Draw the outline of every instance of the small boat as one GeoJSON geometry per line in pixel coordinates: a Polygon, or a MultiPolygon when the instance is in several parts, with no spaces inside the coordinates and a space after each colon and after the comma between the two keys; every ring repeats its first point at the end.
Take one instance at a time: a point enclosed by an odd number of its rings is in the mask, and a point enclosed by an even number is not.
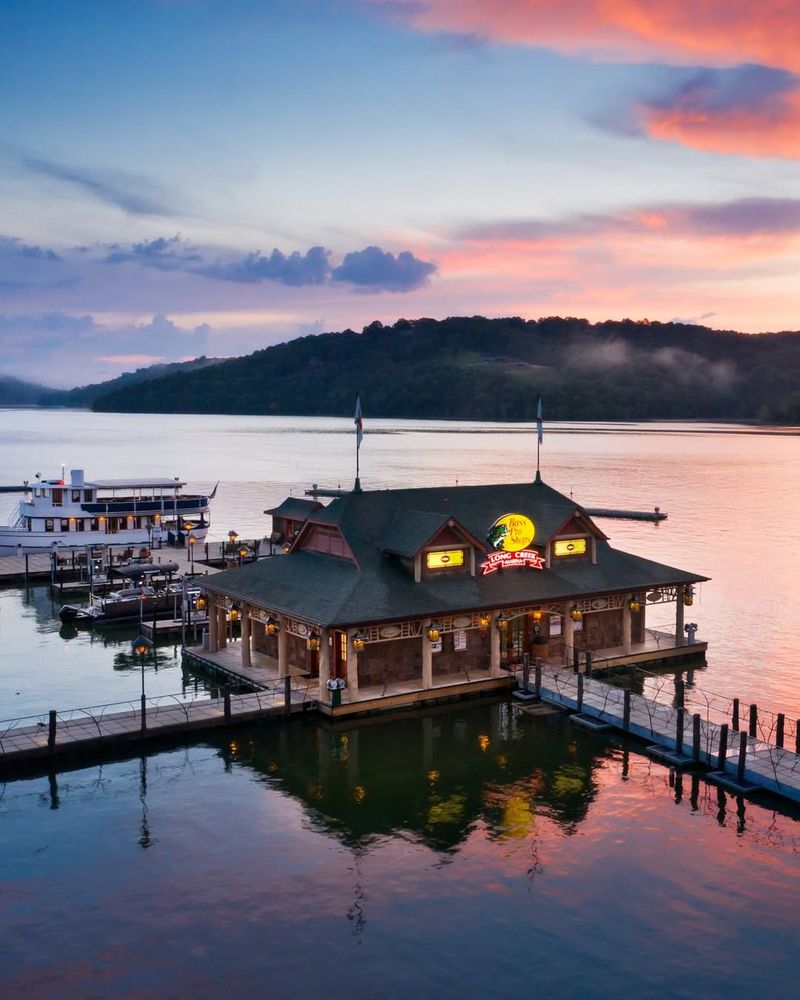
{"type": "Polygon", "coordinates": [[[69,483],[63,478],[43,480],[38,473],[33,483],[27,481],[18,489],[24,494],[8,525],[0,525],[0,549],[56,551],[62,549],[105,544],[155,547],[166,541],[201,540],[206,536],[210,523],[210,501],[215,497],[216,487],[207,495],[180,493],[186,484],[178,479],[159,478],[87,480],[82,469],[71,470],[69,483]]]}
{"type": "MultiPolygon", "coordinates": [[[[183,595],[183,583],[176,582],[159,589],[144,584],[124,589],[105,596],[92,596],[88,607],[83,608],[72,605],[64,605],[59,612],[60,621],[71,625],[92,627],[107,624],[121,624],[168,617],[175,618],[180,615],[183,595]]],[[[200,588],[193,584],[185,592],[192,608],[200,594],[200,588]]]]}

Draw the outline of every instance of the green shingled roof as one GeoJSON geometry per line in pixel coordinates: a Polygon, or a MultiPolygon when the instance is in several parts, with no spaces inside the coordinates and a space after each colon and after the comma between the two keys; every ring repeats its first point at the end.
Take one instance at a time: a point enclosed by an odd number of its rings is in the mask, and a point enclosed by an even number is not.
{"type": "Polygon", "coordinates": [[[450,519],[451,515],[444,513],[437,513],[404,508],[400,508],[395,511],[383,540],[382,546],[384,551],[404,557],[413,557],[450,519]]]}

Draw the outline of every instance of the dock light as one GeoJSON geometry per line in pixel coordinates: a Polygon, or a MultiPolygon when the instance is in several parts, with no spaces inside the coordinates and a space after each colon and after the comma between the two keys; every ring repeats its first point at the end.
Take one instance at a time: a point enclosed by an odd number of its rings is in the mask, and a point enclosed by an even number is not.
{"type": "Polygon", "coordinates": [[[437,622],[431,622],[431,623],[427,630],[427,638],[433,643],[438,642],[441,636],[441,625],[437,622]]]}
{"type": "Polygon", "coordinates": [[[308,651],[314,652],[318,651],[320,647],[320,643],[319,634],[314,630],[309,636],[306,643],[308,651]]]}
{"type": "Polygon", "coordinates": [[[354,651],[358,653],[363,651],[365,647],[367,637],[365,631],[358,629],[352,639],[352,646],[354,651]]]}
{"type": "Polygon", "coordinates": [[[237,532],[234,530],[230,530],[228,533],[228,538],[230,543],[233,544],[237,539],[239,537],[237,532]]]}
{"type": "Polygon", "coordinates": [[[191,531],[193,527],[194,527],[192,523],[191,523],[187,521],[183,523],[183,527],[186,532],[187,532],[191,531]]]}
{"type": "Polygon", "coordinates": [[[540,610],[536,610],[532,612],[532,617],[534,622],[540,622],[543,616],[543,612],[540,610]]]}
{"type": "Polygon", "coordinates": [[[195,602],[195,606],[197,610],[202,611],[206,609],[207,603],[205,596],[201,594],[197,598],[195,602]]]}
{"type": "Polygon", "coordinates": [[[143,658],[151,648],[152,649],[152,643],[148,638],[143,635],[139,635],[132,643],[132,647],[135,653],[136,653],[143,658]]]}
{"type": "Polygon", "coordinates": [[[146,709],[145,680],[144,667],[146,654],[153,648],[153,644],[145,635],[141,634],[132,642],[132,648],[135,653],[139,655],[141,672],[141,729],[143,733],[146,728],[146,709]]]}
{"type": "Polygon", "coordinates": [[[189,545],[190,557],[190,571],[193,576],[194,574],[194,546],[196,542],[196,538],[193,532],[190,529],[187,535],[187,540],[189,545]]]}
{"type": "Polygon", "coordinates": [[[570,611],[570,616],[572,620],[577,622],[582,620],[583,616],[583,612],[576,606],[573,606],[570,611]]]}
{"type": "Polygon", "coordinates": [[[279,625],[275,618],[271,616],[266,619],[265,628],[266,634],[272,636],[277,634],[279,630],[279,625]]]}
{"type": "Polygon", "coordinates": [[[693,587],[689,587],[684,593],[683,598],[683,602],[684,606],[689,607],[693,605],[694,599],[694,591],[693,587]]]}
{"type": "Polygon", "coordinates": [[[628,600],[627,605],[630,611],[634,613],[641,611],[641,602],[635,597],[633,596],[628,600]]]}
{"type": "Polygon", "coordinates": [[[498,629],[501,633],[505,633],[508,629],[510,620],[508,616],[505,613],[501,612],[497,618],[496,624],[498,629]]]}
{"type": "Polygon", "coordinates": [[[480,628],[484,630],[489,628],[491,621],[491,613],[482,613],[479,617],[479,624],[480,628]]]}

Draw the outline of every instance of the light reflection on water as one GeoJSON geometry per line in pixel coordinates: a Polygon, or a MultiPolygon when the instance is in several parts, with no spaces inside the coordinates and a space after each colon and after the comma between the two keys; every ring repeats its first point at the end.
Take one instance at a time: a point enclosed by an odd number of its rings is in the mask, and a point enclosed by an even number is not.
{"type": "Polygon", "coordinates": [[[218,739],[187,749],[6,786],[0,799],[0,919],[4,928],[4,983],[9,995],[83,997],[117,995],[218,996],[239,990],[257,994],[400,997],[413,990],[426,996],[605,996],[793,995],[800,930],[793,916],[800,836],[796,819],[750,803],[744,806],[685,775],[681,790],[671,786],[667,769],[576,730],[561,716],[537,721],[509,705],[483,702],[340,729],[306,723],[228,731],[218,739]]]}

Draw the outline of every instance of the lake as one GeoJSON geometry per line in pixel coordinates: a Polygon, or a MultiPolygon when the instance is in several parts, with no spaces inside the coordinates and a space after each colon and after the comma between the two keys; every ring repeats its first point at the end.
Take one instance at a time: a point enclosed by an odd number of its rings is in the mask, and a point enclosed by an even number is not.
{"type": "MultiPolygon", "coordinates": [[[[800,928],[794,914],[800,840],[796,809],[736,800],[687,775],[681,777],[610,740],[577,731],[562,715],[535,719],[499,698],[333,728],[314,721],[232,730],[178,749],[0,786],[0,920],[4,929],[3,997],[209,997],[247,993],[277,996],[524,996],[536,991],[550,997],[794,995],[800,928]]],[[[701,587],[690,615],[709,644],[708,666],[694,675],[697,686],[800,717],[800,690],[788,607],[798,592],[800,438],[796,431],[694,424],[545,425],[542,478],[587,506],[663,508],[670,518],[659,525],[602,520],[612,544],[713,578],[701,587]]],[[[234,528],[245,538],[269,533],[263,510],[317,482],[332,487],[353,481],[354,447],[352,420],[95,414],[79,411],[3,410],[0,464],[4,483],[82,466],[90,477],[179,476],[195,487],[220,486],[213,509],[212,539],[234,528]]],[[[48,591],[38,587],[0,589],[0,716],[135,698],[140,677],[129,661],[129,634],[60,636],[48,591]]],[[[524,480],[535,473],[536,432],[521,425],[370,420],[367,411],[360,467],[364,487],[524,480]]],[[[182,671],[176,652],[167,645],[147,677],[148,693],[202,696],[203,684],[182,671]]],[[[670,624],[674,611],[653,607],[648,625],[670,624]]]]}

